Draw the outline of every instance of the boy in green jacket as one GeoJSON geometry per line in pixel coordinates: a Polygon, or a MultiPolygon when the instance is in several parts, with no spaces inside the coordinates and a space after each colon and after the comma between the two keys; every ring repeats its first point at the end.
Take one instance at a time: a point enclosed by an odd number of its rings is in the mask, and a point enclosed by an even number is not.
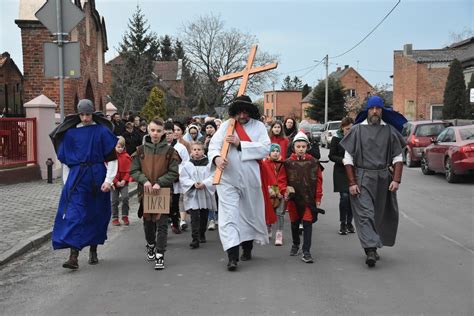
{"type": "Polygon", "coordinates": [[[164,269],[164,254],[166,250],[167,243],[168,223],[169,214],[143,214],[143,196],[144,192],[151,193],[159,191],[162,188],[172,188],[174,182],[178,180],[179,174],[178,167],[181,160],[178,154],[174,148],[168,145],[164,133],[164,122],[160,119],[153,119],[148,126],[148,136],[146,136],[144,144],[138,147],[133,159],[130,171],[130,175],[138,182],[138,197],[140,202],[140,206],[138,212],[138,216],[143,218],[145,236],[147,243],[147,257],[148,261],[155,261],[155,270],[159,270],[164,269]]]}

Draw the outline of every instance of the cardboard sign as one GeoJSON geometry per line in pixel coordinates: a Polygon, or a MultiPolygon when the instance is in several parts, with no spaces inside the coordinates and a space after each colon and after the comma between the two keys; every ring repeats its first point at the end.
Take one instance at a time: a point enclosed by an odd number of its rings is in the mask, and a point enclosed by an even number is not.
{"type": "Polygon", "coordinates": [[[143,201],[144,213],[155,214],[169,214],[170,210],[171,195],[170,188],[161,188],[156,194],[144,193],[143,201]]]}

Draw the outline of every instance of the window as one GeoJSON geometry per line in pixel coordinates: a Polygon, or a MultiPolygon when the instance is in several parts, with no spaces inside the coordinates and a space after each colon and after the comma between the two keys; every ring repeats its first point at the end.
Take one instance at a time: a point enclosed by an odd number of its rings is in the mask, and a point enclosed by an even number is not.
{"type": "Polygon", "coordinates": [[[438,123],[440,124],[427,124],[418,126],[415,132],[415,136],[427,137],[432,136],[436,136],[442,131],[445,129],[445,125],[442,123],[438,123]]]}
{"type": "Polygon", "coordinates": [[[411,128],[411,124],[410,123],[406,123],[403,127],[402,134],[401,132],[402,136],[407,137],[410,133],[411,128]]]}
{"type": "Polygon", "coordinates": [[[274,100],[274,97],[272,93],[271,97],[271,101],[273,104],[274,100]]]}
{"type": "Polygon", "coordinates": [[[443,106],[444,105],[432,105],[431,108],[431,120],[438,120],[443,118],[442,112],[443,106]]]}
{"type": "Polygon", "coordinates": [[[462,140],[469,140],[474,139],[474,128],[462,128],[464,129],[460,129],[459,131],[461,139],[462,140]]]}
{"type": "Polygon", "coordinates": [[[453,142],[455,141],[455,137],[454,130],[451,128],[449,128],[445,130],[438,136],[438,141],[441,142],[445,143],[446,142],[453,142]]]}
{"type": "Polygon", "coordinates": [[[266,101],[267,103],[270,102],[269,99],[269,94],[267,94],[266,97],[266,101]]]}
{"type": "Polygon", "coordinates": [[[440,133],[437,138],[437,142],[442,142],[448,130],[446,129],[440,133]]]}
{"type": "Polygon", "coordinates": [[[349,97],[356,97],[356,90],[354,89],[348,89],[348,92],[347,93],[349,97]]]}

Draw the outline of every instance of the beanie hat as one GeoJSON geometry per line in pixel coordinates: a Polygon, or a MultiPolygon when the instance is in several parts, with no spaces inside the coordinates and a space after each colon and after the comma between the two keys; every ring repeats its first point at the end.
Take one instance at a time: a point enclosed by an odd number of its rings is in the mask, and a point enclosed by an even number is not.
{"type": "Polygon", "coordinates": [[[293,139],[293,143],[294,143],[298,141],[304,141],[309,144],[309,140],[307,136],[304,132],[300,130],[295,136],[293,139]]]}
{"type": "Polygon", "coordinates": [[[274,151],[274,149],[278,149],[279,152],[281,152],[281,148],[279,144],[275,143],[272,143],[270,146],[270,153],[274,151]]]}
{"type": "Polygon", "coordinates": [[[366,107],[367,109],[374,108],[384,108],[384,101],[381,97],[377,96],[372,96],[368,99],[366,107]]]}
{"type": "Polygon", "coordinates": [[[77,108],[77,112],[80,114],[93,114],[94,112],[94,107],[92,101],[88,99],[81,99],[78,103],[77,108]]]}
{"type": "Polygon", "coordinates": [[[215,122],[213,121],[215,120],[210,120],[212,121],[207,121],[204,125],[204,131],[208,125],[210,125],[216,130],[217,130],[217,126],[215,122]]]}

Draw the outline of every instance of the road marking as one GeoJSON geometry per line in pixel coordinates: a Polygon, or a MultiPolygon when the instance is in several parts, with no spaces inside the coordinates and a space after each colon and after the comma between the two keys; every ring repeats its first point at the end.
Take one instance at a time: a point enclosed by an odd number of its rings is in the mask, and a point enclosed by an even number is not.
{"type": "Polygon", "coordinates": [[[401,211],[400,212],[404,218],[411,222],[417,226],[422,228],[426,227],[424,225],[420,223],[416,220],[409,216],[405,213],[405,212],[401,211]]]}
{"type": "Polygon", "coordinates": [[[468,251],[472,254],[474,254],[474,250],[471,249],[465,246],[461,243],[443,234],[439,235],[446,240],[451,242],[464,249],[468,251]]]}

